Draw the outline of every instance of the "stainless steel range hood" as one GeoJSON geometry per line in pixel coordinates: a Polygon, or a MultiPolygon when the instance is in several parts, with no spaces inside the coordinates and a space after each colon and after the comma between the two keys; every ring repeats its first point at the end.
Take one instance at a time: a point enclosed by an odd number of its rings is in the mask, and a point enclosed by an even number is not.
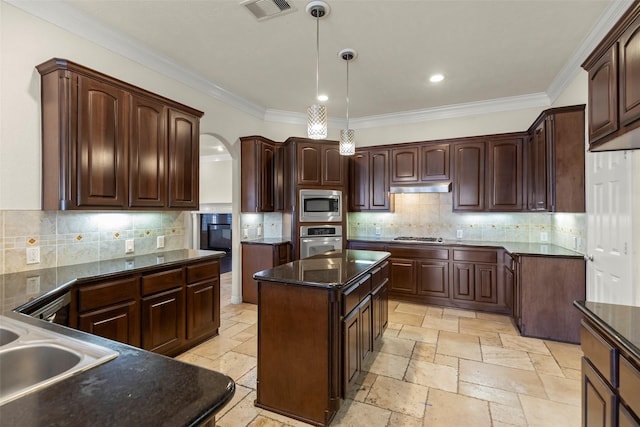
{"type": "Polygon", "coordinates": [[[452,182],[433,182],[431,183],[424,183],[417,185],[396,185],[390,187],[390,194],[411,193],[444,193],[452,191],[452,182]]]}

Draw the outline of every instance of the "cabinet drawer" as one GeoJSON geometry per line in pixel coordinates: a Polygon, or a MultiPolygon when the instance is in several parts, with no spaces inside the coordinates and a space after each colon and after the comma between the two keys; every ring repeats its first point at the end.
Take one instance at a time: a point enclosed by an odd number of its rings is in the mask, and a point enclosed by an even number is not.
{"type": "Polygon", "coordinates": [[[582,320],[580,334],[581,341],[581,345],[584,355],[591,363],[615,389],[618,385],[618,366],[617,362],[618,354],[618,350],[612,346],[597,332],[582,320]]]}
{"type": "Polygon", "coordinates": [[[371,285],[372,289],[376,289],[379,286],[388,278],[389,274],[389,263],[385,262],[382,266],[372,271],[372,283],[371,285]]]}
{"type": "Polygon", "coordinates": [[[218,260],[213,262],[205,263],[187,266],[187,279],[188,283],[194,283],[202,280],[211,278],[215,277],[219,275],[219,264],[218,260]]]}
{"type": "Polygon", "coordinates": [[[636,415],[640,415],[640,370],[624,357],[620,356],[619,359],[619,392],[621,398],[636,415]]]}
{"type": "Polygon", "coordinates": [[[468,250],[453,250],[453,259],[456,261],[462,261],[473,262],[486,263],[497,264],[497,251],[490,251],[468,250]]]}
{"type": "Polygon", "coordinates": [[[169,289],[177,287],[182,285],[184,281],[183,276],[183,270],[180,268],[143,276],[141,286],[143,296],[169,289]]]}
{"type": "Polygon", "coordinates": [[[417,246],[406,247],[389,245],[388,249],[391,253],[393,257],[406,258],[421,258],[443,260],[449,260],[449,252],[447,249],[439,248],[430,248],[417,246]]]}
{"type": "Polygon", "coordinates": [[[83,312],[129,300],[136,300],[138,292],[137,290],[138,280],[133,276],[128,278],[98,283],[91,285],[81,286],[78,290],[79,311],[83,312]]]}
{"type": "Polygon", "coordinates": [[[355,309],[360,302],[363,296],[365,297],[370,293],[371,289],[371,277],[372,276],[368,275],[346,290],[343,294],[342,315],[346,315],[354,309],[355,309]]]}

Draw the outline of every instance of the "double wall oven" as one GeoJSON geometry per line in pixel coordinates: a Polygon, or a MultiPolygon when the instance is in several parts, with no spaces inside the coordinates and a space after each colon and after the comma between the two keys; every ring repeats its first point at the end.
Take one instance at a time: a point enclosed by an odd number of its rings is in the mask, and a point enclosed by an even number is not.
{"type": "Polygon", "coordinates": [[[300,259],[305,258],[324,252],[337,249],[342,249],[343,236],[342,231],[343,207],[343,199],[342,192],[337,190],[309,189],[302,189],[299,193],[299,221],[300,225],[299,236],[300,259]]]}

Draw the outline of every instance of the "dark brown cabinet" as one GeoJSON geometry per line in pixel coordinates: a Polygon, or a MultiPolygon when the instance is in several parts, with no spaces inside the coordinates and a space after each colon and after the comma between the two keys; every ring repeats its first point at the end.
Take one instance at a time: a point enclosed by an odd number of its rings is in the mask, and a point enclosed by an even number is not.
{"type": "Polygon", "coordinates": [[[640,143],[638,138],[623,135],[640,126],[640,45],[640,5],[635,1],[585,61],[582,66],[588,73],[589,111],[589,139],[591,151],[619,150],[640,148],[640,143]]]}
{"type": "Polygon", "coordinates": [[[220,325],[220,296],[219,261],[190,262],[175,268],[166,268],[151,269],[143,274],[136,274],[110,280],[79,284],[72,292],[72,305],[70,325],[84,331],[165,355],[173,356],[216,334],[220,325]]]}
{"type": "Polygon", "coordinates": [[[523,151],[524,137],[519,137],[500,139],[490,139],[487,144],[487,211],[522,211],[524,206],[523,185],[524,172],[523,163],[523,151]]]}
{"type": "Polygon", "coordinates": [[[477,250],[453,249],[453,278],[452,282],[453,292],[452,299],[459,300],[459,305],[463,307],[482,307],[488,304],[499,307],[501,311],[505,310],[504,296],[499,295],[503,287],[498,285],[497,268],[500,251],[496,250],[477,250]],[[474,301],[475,305],[470,306],[466,303],[474,301]]]}
{"type": "Polygon", "coordinates": [[[340,155],[339,151],[339,147],[336,142],[324,141],[316,141],[308,142],[296,141],[297,175],[297,184],[301,186],[328,186],[339,187],[346,184],[345,167],[345,157],[340,155]]]}
{"type": "Polygon", "coordinates": [[[343,322],[343,340],[344,354],[343,359],[345,364],[343,368],[344,376],[344,389],[349,390],[354,386],[365,363],[373,350],[373,341],[372,328],[373,322],[372,311],[372,300],[371,296],[367,296],[361,303],[346,316],[343,322]]]}
{"type": "Polygon", "coordinates": [[[584,105],[548,109],[540,115],[529,130],[529,141],[527,167],[528,171],[527,202],[528,210],[534,210],[556,212],[585,212],[585,157],[584,134],[584,105]]]}
{"type": "Polygon", "coordinates": [[[160,353],[167,354],[181,347],[185,339],[184,274],[182,268],[144,275],[141,279],[141,345],[143,349],[160,353]]]}
{"type": "Polygon", "coordinates": [[[36,67],[41,75],[43,163],[42,186],[42,208],[47,210],[90,209],[197,209],[199,205],[199,119],[203,113],[69,61],[54,58],[36,67]]]}
{"type": "Polygon", "coordinates": [[[453,156],[453,211],[485,211],[485,167],[486,145],[484,141],[474,141],[472,142],[462,142],[452,144],[453,156]]]}
{"type": "Polygon", "coordinates": [[[450,179],[450,160],[449,156],[450,144],[431,143],[425,143],[420,148],[420,178],[422,182],[433,181],[445,181],[450,179]]]}
{"type": "Polygon", "coordinates": [[[614,336],[599,325],[592,322],[590,318],[586,318],[581,321],[580,332],[581,347],[584,355],[582,359],[582,426],[589,427],[631,426],[636,427],[640,426],[640,404],[638,398],[640,390],[640,369],[638,360],[623,346],[618,343],[619,336],[614,336]]]}
{"type": "Polygon", "coordinates": [[[392,211],[392,204],[389,192],[389,150],[385,149],[365,149],[363,150],[358,150],[349,161],[349,210],[354,212],[371,211],[392,211]]]}
{"type": "Polygon", "coordinates": [[[419,182],[420,177],[419,166],[419,147],[415,146],[405,147],[391,149],[391,184],[399,184],[415,183],[419,182]]]}
{"type": "Polygon", "coordinates": [[[543,256],[518,256],[514,267],[516,317],[515,322],[523,336],[577,343],[580,342],[579,332],[581,315],[570,306],[574,300],[585,300],[586,284],[586,268],[584,259],[575,257],[543,256]]]}
{"type": "Polygon", "coordinates": [[[118,279],[86,284],[79,288],[75,294],[78,315],[77,326],[80,330],[114,340],[135,346],[140,346],[140,330],[139,281],[138,277],[126,277],[118,279]]]}
{"type": "Polygon", "coordinates": [[[133,207],[163,208],[167,199],[167,189],[165,185],[167,142],[167,110],[164,104],[149,98],[138,96],[132,98],[131,133],[129,144],[129,204],[133,207]]]}
{"type": "Polygon", "coordinates": [[[377,348],[381,342],[383,334],[388,325],[388,303],[389,263],[385,262],[382,266],[376,269],[372,270],[372,287],[371,298],[373,318],[372,321],[372,328],[373,348],[377,348]]]}
{"type": "Polygon", "coordinates": [[[390,267],[390,282],[389,289],[391,293],[398,294],[415,295],[417,292],[417,277],[415,264],[413,259],[401,258],[396,258],[392,253],[392,257],[389,259],[390,267]]]}
{"type": "Polygon", "coordinates": [[[423,260],[422,259],[417,261],[417,278],[418,276],[417,292],[419,295],[423,295],[444,298],[449,298],[449,262],[445,261],[423,260]]]}
{"type": "Polygon", "coordinates": [[[187,273],[186,298],[186,339],[190,342],[194,342],[214,335],[220,326],[220,295],[219,262],[209,262],[188,266],[186,267],[187,273]]]}
{"type": "Polygon", "coordinates": [[[199,118],[194,115],[170,108],[169,112],[168,163],[168,207],[184,209],[199,209],[199,118]]]}
{"type": "Polygon", "coordinates": [[[241,197],[241,212],[267,212],[282,211],[284,207],[284,150],[282,145],[261,137],[247,137],[241,139],[241,184],[242,188],[241,197]]]}
{"type": "Polygon", "coordinates": [[[275,267],[287,263],[291,261],[291,246],[290,242],[271,243],[257,242],[242,242],[241,246],[242,254],[242,302],[258,304],[258,295],[257,282],[252,278],[256,272],[275,267]]]}

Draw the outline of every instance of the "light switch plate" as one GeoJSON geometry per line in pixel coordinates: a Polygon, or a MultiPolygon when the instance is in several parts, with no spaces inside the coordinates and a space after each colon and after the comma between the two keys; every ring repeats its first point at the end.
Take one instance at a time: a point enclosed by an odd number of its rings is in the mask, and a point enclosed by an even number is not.
{"type": "Polygon", "coordinates": [[[133,253],[134,251],[134,239],[127,239],[125,242],[125,253],[133,253]]]}
{"type": "Polygon", "coordinates": [[[463,237],[463,231],[462,229],[458,229],[456,232],[456,235],[457,239],[462,239],[463,237]]]}
{"type": "Polygon", "coordinates": [[[33,264],[40,263],[40,250],[39,246],[34,247],[26,248],[26,264],[33,264]]]}
{"type": "Polygon", "coordinates": [[[159,235],[161,236],[157,236],[157,249],[161,249],[164,248],[165,244],[165,236],[163,235],[159,235]]]}

